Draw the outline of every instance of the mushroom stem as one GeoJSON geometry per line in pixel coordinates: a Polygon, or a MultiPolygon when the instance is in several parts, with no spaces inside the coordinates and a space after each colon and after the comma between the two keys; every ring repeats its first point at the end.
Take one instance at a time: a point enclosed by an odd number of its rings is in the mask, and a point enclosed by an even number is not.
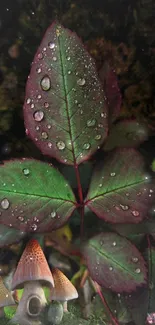
{"type": "Polygon", "coordinates": [[[22,324],[22,321],[25,317],[26,319],[28,318],[36,320],[39,318],[39,315],[41,311],[45,306],[47,302],[41,283],[38,281],[29,281],[24,284],[24,288],[22,297],[17,308],[16,313],[12,320],[12,322],[18,322],[22,324]],[[36,314],[35,314],[30,317],[30,314],[28,308],[28,301],[30,300],[31,296],[35,296],[34,295],[40,300],[40,311],[37,316],[36,314]]]}
{"type": "Polygon", "coordinates": [[[68,312],[67,303],[67,301],[65,301],[61,304],[63,304],[63,310],[64,312],[68,312]]]}

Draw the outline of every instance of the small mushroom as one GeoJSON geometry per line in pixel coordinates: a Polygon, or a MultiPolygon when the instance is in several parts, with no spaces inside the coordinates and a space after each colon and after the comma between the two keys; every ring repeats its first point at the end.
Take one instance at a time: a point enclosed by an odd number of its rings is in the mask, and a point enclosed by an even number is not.
{"type": "Polygon", "coordinates": [[[52,269],[52,273],[54,281],[54,287],[55,288],[51,289],[51,297],[50,295],[51,300],[63,301],[63,306],[64,312],[67,312],[67,301],[70,300],[78,298],[78,293],[76,289],[69,279],[59,270],[59,269],[56,268],[52,269]]]}
{"type": "Polygon", "coordinates": [[[6,288],[4,284],[1,275],[0,278],[0,317],[3,317],[4,315],[4,307],[6,306],[15,305],[15,302],[12,296],[10,291],[6,288]]]}
{"type": "Polygon", "coordinates": [[[12,290],[24,288],[21,300],[19,302],[16,313],[13,319],[14,322],[19,322],[28,319],[38,320],[40,313],[47,303],[43,288],[42,286],[50,286],[54,287],[54,283],[52,274],[49,267],[43,252],[37,240],[33,239],[28,242],[28,243],[21,257],[16,270],[13,276],[12,283],[12,290]]]}

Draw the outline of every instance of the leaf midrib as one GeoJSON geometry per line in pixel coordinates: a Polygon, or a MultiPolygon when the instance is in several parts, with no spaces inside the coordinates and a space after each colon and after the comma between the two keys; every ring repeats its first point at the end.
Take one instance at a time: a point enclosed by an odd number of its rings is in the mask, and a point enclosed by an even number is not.
{"type": "Polygon", "coordinates": [[[118,191],[123,190],[129,187],[143,183],[144,184],[149,184],[143,180],[138,182],[137,182],[129,184],[129,185],[118,187],[120,188],[115,189],[105,192],[103,192],[103,193],[92,197],[85,201],[87,202],[84,203],[87,203],[92,200],[95,199],[96,199],[103,196],[103,195],[105,196],[118,191]]]}
{"type": "Polygon", "coordinates": [[[22,196],[22,195],[26,196],[37,197],[35,198],[39,197],[43,199],[59,200],[67,202],[72,203],[75,205],[75,202],[67,199],[55,197],[41,195],[39,194],[23,193],[22,193],[18,191],[2,190],[0,190],[0,193],[10,193],[14,195],[18,195],[17,194],[22,196]]]}
{"type": "Polygon", "coordinates": [[[114,259],[110,257],[104,253],[102,253],[99,249],[98,251],[98,246],[97,248],[94,244],[91,243],[91,247],[95,249],[96,252],[97,250],[100,254],[102,256],[106,257],[106,259],[112,261],[112,263],[116,263],[114,264],[116,265],[120,268],[125,271],[130,275],[134,276],[135,279],[135,276],[137,280],[136,274],[133,272],[127,269],[120,264],[114,259]]]}

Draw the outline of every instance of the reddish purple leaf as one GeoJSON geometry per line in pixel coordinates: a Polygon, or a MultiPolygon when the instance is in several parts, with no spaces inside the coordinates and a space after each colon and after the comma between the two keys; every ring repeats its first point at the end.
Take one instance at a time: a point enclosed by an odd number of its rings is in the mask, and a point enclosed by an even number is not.
{"type": "Polygon", "coordinates": [[[111,223],[138,223],[148,216],[149,213],[152,214],[152,206],[155,201],[155,183],[145,171],[145,166],[144,161],[141,155],[133,149],[120,149],[110,153],[105,161],[99,163],[94,171],[85,203],[97,216],[111,223]]]}
{"type": "Polygon", "coordinates": [[[24,106],[24,116],[27,133],[45,155],[56,158],[62,162],[71,165],[80,163],[85,160],[100,147],[107,135],[108,128],[107,113],[107,106],[103,86],[98,76],[94,60],[90,56],[84,47],[78,36],[56,23],[53,23],[47,30],[34,58],[31,69],[26,88],[26,96],[24,106]]]}
{"type": "Polygon", "coordinates": [[[117,77],[114,70],[112,70],[112,69],[107,61],[105,61],[99,73],[100,78],[103,83],[107,100],[109,111],[109,124],[111,125],[116,119],[119,115],[121,106],[122,98],[118,84],[117,77]]]}
{"type": "Polygon", "coordinates": [[[91,277],[100,285],[104,287],[109,288],[114,291],[119,292],[130,292],[134,290],[139,286],[146,283],[147,271],[144,260],[137,248],[126,239],[114,233],[100,233],[89,240],[85,247],[83,252],[91,277]]]}

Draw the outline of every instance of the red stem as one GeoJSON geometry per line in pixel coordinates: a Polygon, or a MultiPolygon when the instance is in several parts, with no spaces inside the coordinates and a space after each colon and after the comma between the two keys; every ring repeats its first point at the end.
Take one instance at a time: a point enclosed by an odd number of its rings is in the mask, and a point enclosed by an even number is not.
{"type": "Polygon", "coordinates": [[[79,199],[81,208],[80,208],[81,224],[80,223],[81,228],[80,233],[81,231],[81,239],[83,238],[84,226],[84,209],[83,194],[81,183],[79,169],[77,164],[74,165],[76,177],[77,180],[78,190],[79,199]]]}
{"type": "Polygon", "coordinates": [[[94,288],[96,292],[97,292],[100,297],[102,302],[103,302],[103,304],[108,312],[114,325],[119,325],[116,319],[113,315],[106,301],[106,300],[103,295],[98,284],[96,283],[98,282],[92,281],[93,283],[94,288]]]}

